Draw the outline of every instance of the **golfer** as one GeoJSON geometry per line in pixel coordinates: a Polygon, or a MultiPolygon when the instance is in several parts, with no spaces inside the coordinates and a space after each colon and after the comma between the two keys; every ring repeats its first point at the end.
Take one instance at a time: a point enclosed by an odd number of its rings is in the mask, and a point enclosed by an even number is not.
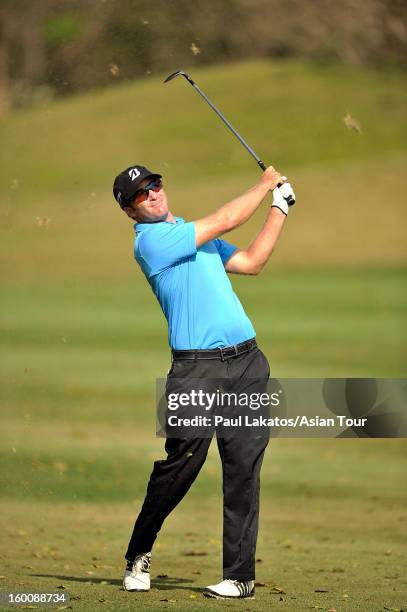
{"type": "MultiPolygon", "coordinates": [[[[113,194],[122,209],[135,223],[135,257],[158,300],[168,323],[168,336],[172,354],[172,366],[168,374],[166,392],[190,390],[189,380],[229,379],[235,392],[265,389],[269,375],[269,362],[256,344],[255,331],[231,285],[227,273],[257,275],[268,260],[277,242],[289,210],[287,200],[293,192],[289,183],[272,166],[266,169],[257,184],[209,215],[195,221],[186,222],[171,212],[160,174],[135,164],[121,172],[114,181],[113,194]],[[248,248],[241,250],[219,237],[245,223],[261,204],[269,192],[273,192],[273,201],[261,230],[248,248]]],[[[217,584],[206,587],[204,595],[217,598],[249,598],[254,596],[255,556],[258,526],[260,469],[269,437],[268,432],[257,436],[231,435],[217,438],[223,473],[224,516],[223,527],[223,579],[217,584]]],[[[196,478],[206,458],[211,438],[191,435],[187,437],[167,437],[165,448],[168,458],[156,462],[149,481],[145,499],[135,524],[125,557],[127,564],[122,585],[126,591],[148,591],[150,587],[150,569],[151,551],[164,520],[182,499],[196,478]]]]}

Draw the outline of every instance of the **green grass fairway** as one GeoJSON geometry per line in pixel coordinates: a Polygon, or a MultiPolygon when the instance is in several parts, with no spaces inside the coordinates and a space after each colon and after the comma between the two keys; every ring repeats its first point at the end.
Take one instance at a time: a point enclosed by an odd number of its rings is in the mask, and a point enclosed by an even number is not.
{"type": "MultiPolygon", "coordinates": [[[[78,481],[79,491],[83,477],[72,462],[61,463],[62,451],[55,453],[55,465],[41,467],[44,481],[52,469],[59,482],[40,501],[28,496],[20,501],[9,499],[1,503],[3,526],[1,538],[3,589],[56,591],[63,585],[72,598],[73,610],[131,610],[135,609],[216,610],[224,607],[242,610],[280,609],[290,611],[313,609],[368,612],[403,608],[407,599],[405,529],[405,443],[400,441],[344,440],[277,440],[270,443],[263,470],[261,523],[257,554],[257,586],[255,602],[216,602],[202,599],[202,586],[218,581],[221,570],[221,488],[218,457],[213,448],[195,486],[166,523],[154,552],[152,568],[152,590],[147,594],[127,594],[120,589],[123,568],[122,555],[140,499],[115,503],[103,497],[112,486],[110,471],[105,477],[97,495],[92,484],[92,473],[98,470],[97,459],[87,469],[95,499],[90,502],[76,500],[56,502],[55,497],[67,498],[63,490],[67,480],[78,481]]],[[[121,444],[105,452],[105,459],[123,464],[120,478],[115,481],[118,489],[124,489],[122,480],[140,482],[148,477],[147,463],[157,445],[141,442],[134,429],[133,441],[139,440],[137,449],[131,448],[132,437],[130,427],[121,444]],[[133,454],[132,468],[138,472],[136,480],[130,473],[129,453],[133,454]]],[[[135,485],[135,492],[141,494],[141,488],[135,485]]]]}
{"type": "MultiPolygon", "coordinates": [[[[123,550],[142,499],[153,460],[162,456],[163,441],[154,437],[154,376],[164,376],[170,362],[161,315],[146,287],[117,281],[113,290],[103,282],[40,282],[34,284],[4,283],[2,394],[1,509],[3,525],[1,548],[3,588],[49,590],[63,584],[74,599],[72,609],[87,610],[103,606],[110,609],[218,609],[220,603],[201,600],[200,588],[218,579],[221,571],[221,489],[219,461],[214,447],[194,488],[165,526],[154,555],[152,592],[135,598],[120,590],[123,550]]],[[[272,440],[264,465],[257,580],[266,585],[257,588],[256,601],[244,603],[245,609],[262,610],[276,604],[290,611],[315,608],[343,611],[401,608],[407,596],[405,573],[405,441],[392,440],[272,440]]],[[[403,339],[399,332],[405,307],[404,274],[395,270],[292,270],[288,268],[258,278],[235,278],[249,313],[255,313],[258,335],[276,376],[345,376],[350,372],[360,375],[403,376],[403,339]]]]}
{"type": "MultiPolygon", "coordinates": [[[[133,596],[120,590],[124,551],[154,460],[162,456],[163,440],[155,438],[155,379],[165,377],[170,364],[165,321],[148,285],[132,259],[133,227],[113,202],[111,186],[115,173],[134,161],[162,171],[173,211],[191,220],[204,216],[254,183],[259,175],[255,164],[186,83],[176,81],[164,87],[158,78],[145,80],[15,113],[0,123],[1,239],[2,291],[1,312],[1,480],[0,589],[70,592],[72,610],[286,610],[378,611],[407,609],[406,484],[407,448],[404,440],[272,439],[263,465],[256,601],[224,602],[203,600],[200,588],[221,579],[221,466],[214,446],[190,494],[167,521],[153,554],[151,593],[133,596]]],[[[401,73],[258,61],[195,70],[194,78],[257,150],[292,179],[299,200],[289,217],[278,247],[261,276],[232,278],[233,285],[252,320],[275,377],[406,377],[406,320],[405,173],[406,91],[401,73]],[[342,121],[347,112],[362,124],[362,135],[348,131],[342,121]]],[[[249,222],[226,238],[244,248],[259,229],[267,204],[249,222]]]]}

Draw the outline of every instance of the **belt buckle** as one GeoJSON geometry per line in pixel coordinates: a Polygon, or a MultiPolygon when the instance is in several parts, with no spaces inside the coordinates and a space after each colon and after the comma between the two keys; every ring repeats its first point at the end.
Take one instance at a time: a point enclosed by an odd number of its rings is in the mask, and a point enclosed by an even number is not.
{"type": "Polygon", "coordinates": [[[221,348],[220,346],[221,360],[224,361],[229,357],[227,357],[225,356],[227,351],[230,351],[230,349],[233,349],[234,353],[228,356],[230,357],[234,357],[239,355],[238,349],[236,344],[225,348],[221,348]]]}

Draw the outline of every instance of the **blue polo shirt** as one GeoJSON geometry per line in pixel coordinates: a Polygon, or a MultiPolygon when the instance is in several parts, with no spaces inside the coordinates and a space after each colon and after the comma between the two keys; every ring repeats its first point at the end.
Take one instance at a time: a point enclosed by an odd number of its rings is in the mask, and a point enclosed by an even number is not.
{"type": "Polygon", "coordinates": [[[170,347],[174,349],[210,349],[233,345],[255,337],[255,331],[232,287],[223,265],[238,248],[218,238],[208,242],[197,249],[195,238],[195,224],[191,222],[186,223],[181,217],[175,217],[176,222],[139,223],[134,226],[136,232],[134,254],[160,304],[168,323],[168,337],[170,347]]]}

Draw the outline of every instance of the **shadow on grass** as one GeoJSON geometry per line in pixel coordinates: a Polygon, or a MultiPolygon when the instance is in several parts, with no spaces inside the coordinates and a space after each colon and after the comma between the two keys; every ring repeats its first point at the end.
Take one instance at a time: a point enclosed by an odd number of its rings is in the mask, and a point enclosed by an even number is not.
{"type": "MultiPolygon", "coordinates": [[[[190,583],[194,580],[178,577],[168,577],[166,578],[152,579],[152,588],[156,588],[163,591],[167,590],[180,589],[199,593],[202,592],[202,587],[198,587],[186,586],[185,583],[190,583]]],[[[106,586],[112,585],[121,586],[123,580],[107,578],[93,578],[78,576],[57,575],[51,574],[30,574],[35,577],[44,577],[73,582],[78,582],[90,584],[102,584],[106,586]]]]}

